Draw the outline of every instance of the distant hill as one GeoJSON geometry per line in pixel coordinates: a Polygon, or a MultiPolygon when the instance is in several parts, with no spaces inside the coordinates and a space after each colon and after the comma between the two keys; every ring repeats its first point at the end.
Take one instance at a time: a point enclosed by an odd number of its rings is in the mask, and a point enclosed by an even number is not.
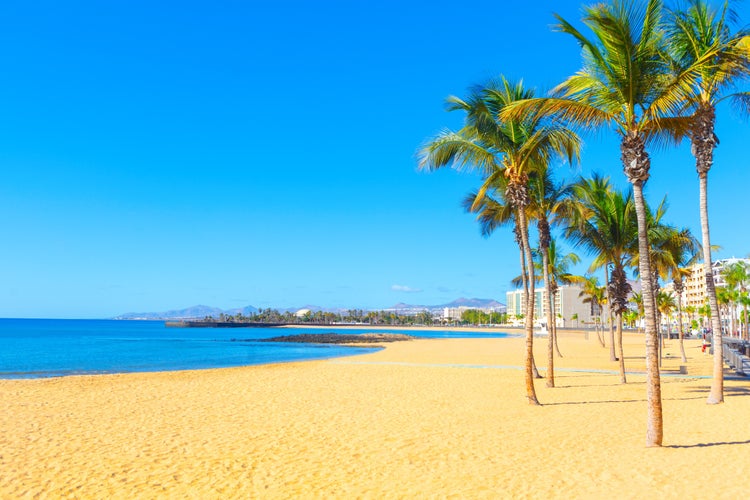
{"type": "Polygon", "coordinates": [[[441,306],[442,307],[462,307],[460,306],[469,307],[484,308],[499,307],[503,307],[506,305],[493,299],[467,298],[460,298],[448,303],[441,306]]]}
{"type": "Polygon", "coordinates": [[[277,310],[282,313],[287,312],[295,313],[300,310],[305,309],[309,310],[314,313],[322,311],[325,312],[333,312],[333,309],[327,309],[316,305],[312,305],[308,304],[309,305],[304,305],[300,307],[290,307],[278,309],[277,310]]]}
{"type": "Polygon", "coordinates": [[[242,308],[236,308],[223,311],[225,314],[234,316],[239,313],[246,316],[253,314],[258,312],[258,308],[250,305],[242,308]]]}
{"type": "Polygon", "coordinates": [[[398,303],[389,308],[395,310],[405,310],[422,309],[433,310],[442,309],[447,307],[450,308],[465,307],[481,309],[496,308],[504,308],[505,304],[499,302],[493,299],[467,298],[462,297],[447,303],[438,305],[418,305],[414,304],[398,303]]]}
{"type": "Polygon", "coordinates": [[[193,319],[201,319],[207,316],[217,317],[222,313],[234,315],[240,312],[245,315],[257,312],[257,308],[250,306],[242,308],[227,310],[226,311],[218,308],[202,305],[197,305],[188,308],[177,310],[172,310],[160,312],[126,313],[115,317],[112,319],[121,320],[170,320],[193,319]]]}

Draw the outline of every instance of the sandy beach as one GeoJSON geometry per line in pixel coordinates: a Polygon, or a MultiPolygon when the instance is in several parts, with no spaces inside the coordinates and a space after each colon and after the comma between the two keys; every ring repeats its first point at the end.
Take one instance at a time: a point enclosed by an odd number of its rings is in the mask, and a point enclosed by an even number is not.
{"type": "MultiPolygon", "coordinates": [[[[531,407],[526,402],[523,378],[523,339],[453,339],[401,341],[373,354],[321,361],[214,370],[89,376],[28,380],[0,380],[0,498],[646,498],[745,498],[750,484],[750,380],[732,377],[725,382],[726,402],[721,405],[705,405],[712,362],[697,340],[686,340],[688,374],[680,377],[678,341],[668,341],[663,373],[664,448],[645,448],[645,375],[629,374],[627,385],[620,385],[616,365],[592,333],[587,341],[582,333],[563,333],[559,341],[564,358],[556,358],[556,388],[548,388],[538,379],[537,393],[543,407],[531,407]]],[[[642,335],[629,333],[625,340],[627,370],[643,372],[645,348],[642,335]]],[[[546,339],[536,339],[537,364],[542,372],[546,364],[546,339]]]]}

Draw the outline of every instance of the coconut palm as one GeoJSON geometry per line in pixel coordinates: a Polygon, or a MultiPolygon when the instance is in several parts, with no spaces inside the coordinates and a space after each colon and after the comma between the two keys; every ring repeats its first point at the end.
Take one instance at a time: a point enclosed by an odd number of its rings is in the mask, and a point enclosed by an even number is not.
{"type": "MultiPolygon", "coordinates": [[[[595,217],[595,207],[598,201],[605,200],[612,189],[609,179],[603,177],[595,172],[591,179],[580,178],[572,188],[573,194],[568,205],[568,218],[569,225],[566,230],[566,236],[572,239],[574,245],[580,245],[587,240],[583,245],[591,254],[593,241],[590,236],[584,235],[582,231],[596,227],[596,223],[592,226],[588,224],[590,218],[595,217]]],[[[614,334],[614,324],[611,313],[611,298],[609,294],[609,288],[605,288],[610,330],[610,361],[616,361],[614,334]]],[[[606,251],[607,244],[601,241],[601,251],[606,251]]],[[[589,272],[602,267],[601,265],[591,266],[589,272]]],[[[609,283],[609,279],[605,265],[605,283],[609,283]]],[[[592,253],[599,253],[595,249],[592,253]]]]}
{"type": "MultiPolygon", "coordinates": [[[[746,332],[750,325],[750,318],[748,314],[748,307],[750,307],[750,297],[747,290],[741,293],[739,302],[743,307],[743,314],[742,312],[743,321],[746,326],[746,332]]],[[[743,334],[743,339],[748,340],[747,334],[743,334]]]]}
{"type": "Polygon", "coordinates": [[[696,312],[697,314],[697,307],[693,305],[688,305],[683,308],[684,312],[688,314],[689,319],[691,327],[691,335],[693,330],[697,327],[696,312]]]}
{"type": "MultiPolygon", "coordinates": [[[[722,274],[729,288],[738,290],[735,303],[739,303],[742,296],[745,295],[750,285],[750,267],[744,261],[737,261],[727,266],[722,270],[722,274]]],[[[745,306],[745,317],[747,317],[747,306],[745,306]]]]}
{"type": "Polygon", "coordinates": [[[674,118],[684,101],[685,94],[697,78],[695,68],[710,58],[709,54],[675,74],[664,60],[664,38],[661,23],[662,1],[650,0],[644,5],[634,0],[614,0],[610,3],[600,3],[584,8],[583,23],[591,30],[593,37],[589,39],[570,23],[558,15],[556,29],[574,37],[583,50],[584,67],[553,90],[553,96],[520,103],[506,113],[510,114],[526,112],[531,109],[557,113],[561,117],[585,128],[609,127],[620,135],[621,159],[625,175],[632,185],[638,230],[640,276],[646,314],[647,390],[648,412],[646,446],[662,446],[663,424],[655,309],[650,278],[649,244],[643,187],[650,177],[650,158],[646,148],[648,143],[663,145],[678,141],[687,134],[690,120],[674,118]]]}
{"type": "Polygon", "coordinates": [[[623,317],[625,321],[627,321],[628,325],[632,328],[639,317],[639,313],[636,311],[631,309],[627,309],[623,314],[623,317]]]}
{"type": "MultiPolygon", "coordinates": [[[[570,267],[580,263],[580,257],[574,253],[563,254],[558,252],[556,240],[550,237],[546,263],[543,257],[541,249],[535,249],[533,253],[537,279],[537,283],[543,281],[541,277],[545,272],[545,266],[548,278],[549,286],[547,297],[551,297],[548,307],[548,312],[557,310],[557,297],[560,285],[565,285],[573,283],[579,283],[585,280],[581,277],[570,273],[570,267]]],[[[549,346],[554,345],[557,356],[562,357],[558,344],[556,322],[552,321],[549,332],[548,356],[552,355],[549,346]]],[[[511,283],[518,288],[524,281],[524,274],[512,278],[511,283]]],[[[553,370],[554,362],[548,364],[549,369],[553,370]]],[[[548,387],[554,387],[554,378],[552,384],[548,383],[548,387]]],[[[548,314],[548,318],[552,319],[552,315],[548,314]]]]}
{"type": "Polygon", "coordinates": [[[600,331],[602,306],[605,301],[605,288],[599,285],[598,278],[589,275],[582,277],[581,281],[582,289],[578,297],[583,297],[582,302],[590,304],[590,313],[592,317],[599,316],[598,321],[595,318],[595,328],[600,344],[605,348],[605,343],[600,331]]]}
{"type": "MultiPolygon", "coordinates": [[[[557,311],[557,299],[560,285],[567,285],[573,283],[581,283],[580,277],[569,272],[571,267],[580,263],[580,257],[576,254],[572,252],[565,254],[558,251],[558,247],[555,239],[551,239],[548,251],[549,256],[548,261],[549,271],[552,293],[552,308],[557,311]]],[[[562,358],[557,340],[558,340],[556,324],[553,324],[553,333],[555,348],[558,356],[562,358]]]]}
{"type": "Polygon", "coordinates": [[[717,298],[720,306],[724,305],[725,315],[728,319],[728,323],[726,329],[729,335],[734,336],[736,331],[736,306],[740,297],[740,291],[735,284],[728,283],[724,286],[717,288],[717,298]]]}
{"type": "Polygon", "coordinates": [[[630,301],[636,306],[637,318],[640,319],[644,319],[645,312],[644,310],[642,293],[638,292],[633,292],[630,297],[630,301]]]}
{"type": "MultiPolygon", "coordinates": [[[[689,133],[699,179],[699,197],[704,269],[709,303],[713,310],[718,310],[715,286],[711,271],[712,267],[707,195],[708,173],[713,163],[713,151],[719,141],[715,133],[715,115],[717,103],[730,98],[746,112],[750,106],[750,96],[747,92],[731,94],[732,85],[737,79],[747,75],[750,69],[748,62],[748,40],[746,32],[731,33],[729,22],[735,17],[726,0],[718,10],[714,8],[705,0],[691,0],[686,3],[687,8],[671,11],[669,18],[669,50],[678,68],[699,67],[698,77],[689,94],[685,96],[685,106],[692,114],[691,127],[689,133]]],[[[713,315],[712,320],[714,361],[712,383],[707,402],[712,405],[723,402],[723,360],[721,330],[718,315],[713,315]]]]}
{"type": "MultiPolygon", "coordinates": [[[[682,279],[680,276],[675,282],[675,276],[680,273],[682,276],[689,275],[689,270],[681,268],[693,262],[695,254],[699,251],[700,245],[688,228],[680,230],[671,225],[665,224],[662,220],[666,211],[666,197],[649,219],[649,233],[652,244],[650,253],[652,266],[653,289],[656,300],[660,291],[659,279],[666,281],[671,278],[675,284],[675,290],[680,289],[680,294],[682,289],[682,279]]],[[[661,361],[661,353],[665,346],[665,338],[662,333],[660,347],[660,363],[661,361]]],[[[681,295],[677,296],[681,305],[681,295]]],[[[679,341],[682,347],[682,340],[679,341]]]]}
{"type": "Polygon", "coordinates": [[[671,323],[671,312],[676,308],[676,304],[675,297],[670,293],[660,291],[657,297],[657,305],[659,310],[662,315],[666,317],[667,331],[671,330],[670,329],[671,323]]]}
{"type": "MultiPolygon", "coordinates": [[[[459,169],[469,168],[481,171],[485,179],[478,193],[478,200],[482,199],[487,191],[495,187],[502,176],[507,182],[504,194],[506,201],[515,208],[526,260],[532,263],[531,248],[529,242],[526,209],[530,202],[528,190],[528,176],[531,171],[546,168],[554,159],[563,158],[572,163],[577,160],[581,141],[572,130],[564,127],[549,114],[531,111],[520,113],[512,118],[500,118],[500,113],[512,102],[533,98],[533,92],[523,87],[522,83],[513,83],[501,77],[473,90],[467,99],[452,97],[448,98],[449,110],[460,110],[466,114],[464,127],[456,132],[446,130],[430,140],[420,151],[419,168],[430,170],[450,166],[459,169]]],[[[534,386],[532,365],[533,353],[534,270],[532,265],[527,265],[529,292],[526,308],[526,391],[529,404],[539,405],[534,386]]]]}
{"type": "Polygon", "coordinates": [[[718,310],[720,319],[719,322],[722,328],[726,327],[727,329],[731,328],[731,323],[733,323],[730,313],[731,305],[734,298],[733,290],[727,287],[719,287],[716,289],[718,310]],[[722,311],[725,318],[721,319],[722,311]]]}
{"type": "Polygon", "coordinates": [[[623,314],[627,309],[627,302],[631,287],[627,280],[626,268],[630,266],[636,252],[637,238],[637,226],[635,222],[635,209],[631,192],[625,193],[617,191],[611,186],[609,179],[596,174],[590,179],[582,178],[571,187],[573,192],[570,216],[570,224],[566,230],[566,234],[574,244],[583,246],[594,258],[588,272],[612,266],[611,279],[608,278],[607,289],[608,302],[617,319],[619,358],[615,355],[615,343],[613,331],[610,337],[610,360],[620,360],[620,372],[622,384],[626,382],[625,375],[624,358],[622,350],[622,326],[623,314]]]}
{"type": "MultiPolygon", "coordinates": [[[[519,257],[521,273],[519,279],[513,283],[522,287],[525,304],[528,300],[529,290],[526,278],[527,274],[526,268],[527,264],[521,238],[521,231],[515,216],[515,211],[511,205],[504,200],[505,186],[507,180],[503,177],[499,177],[496,185],[493,189],[485,191],[482,196],[476,191],[470,193],[463,201],[463,206],[468,212],[476,213],[482,236],[488,237],[499,227],[512,223],[514,239],[519,249],[519,257]]],[[[534,378],[542,378],[538,371],[532,353],[532,373],[534,378]]]]}
{"type": "Polygon", "coordinates": [[[565,211],[565,207],[570,190],[567,185],[555,183],[549,167],[532,173],[529,178],[529,192],[531,202],[529,206],[531,217],[537,221],[539,240],[539,251],[543,281],[546,293],[546,303],[548,334],[548,349],[546,383],[547,387],[554,387],[554,350],[556,329],[554,299],[557,291],[557,284],[552,276],[555,271],[551,268],[550,257],[550,247],[553,246],[550,225],[551,220],[555,221],[559,219],[565,211]]]}
{"type": "Polygon", "coordinates": [[[684,337],[682,297],[684,290],[684,278],[691,276],[690,266],[693,265],[700,254],[699,251],[700,246],[697,240],[692,234],[689,229],[685,228],[681,230],[674,230],[665,244],[666,249],[670,256],[670,264],[668,271],[671,278],[677,301],[679,342],[682,362],[687,362],[687,359],[684,348],[684,337]]]}
{"type": "MultiPolygon", "coordinates": [[[[703,304],[705,305],[699,307],[697,311],[699,315],[701,320],[701,324],[703,328],[706,328],[705,325],[707,322],[712,321],[712,317],[711,313],[712,309],[708,303],[703,304]]],[[[718,311],[718,305],[716,309],[718,311]]]]}

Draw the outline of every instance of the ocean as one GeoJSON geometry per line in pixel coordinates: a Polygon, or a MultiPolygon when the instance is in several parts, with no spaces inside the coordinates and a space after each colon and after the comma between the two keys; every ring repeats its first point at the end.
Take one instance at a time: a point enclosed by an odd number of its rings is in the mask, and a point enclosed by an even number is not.
{"type": "MultiPolygon", "coordinates": [[[[367,333],[367,329],[353,331],[333,328],[308,328],[282,329],[276,328],[168,328],[160,321],[17,319],[0,319],[0,378],[37,378],[73,375],[217,368],[320,359],[356,355],[375,351],[380,348],[355,347],[336,345],[259,342],[256,340],[290,334],[335,332],[348,333],[367,333]]],[[[467,330],[437,331],[410,329],[378,329],[380,333],[401,333],[428,338],[485,337],[505,337],[509,334],[467,330]]]]}

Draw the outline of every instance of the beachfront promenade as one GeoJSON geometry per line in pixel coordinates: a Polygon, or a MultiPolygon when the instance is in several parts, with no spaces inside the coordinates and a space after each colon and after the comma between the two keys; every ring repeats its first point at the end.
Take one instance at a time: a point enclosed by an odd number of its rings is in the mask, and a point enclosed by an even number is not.
{"type": "MultiPolygon", "coordinates": [[[[629,384],[621,385],[614,364],[592,334],[565,332],[559,340],[564,358],[557,358],[556,389],[536,383],[541,407],[528,406],[522,374],[524,339],[425,339],[388,344],[384,350],[367,355],[321,361],[214,370],[0,381],[0,469],[0,498],[31,496],[102,498],[458,498],[741,498],[746,495],[747,459],[750,449],[750,382],[727,369],[724,405],[706,405],[712,362],[697,339],[686,340],[687,374],[681,374],[677,340],[667,341],[663,368],[664,448],[645,448],[646,408],[643,335],[625,334],[625,347],[629,384]]],[[[546,340],[536,339],[537,364],[544,373],[546,340]]]]}
{"type": "Polygon", "coordinates": [[[724,338],[723,342],[724,344],[723,354],[726,362],[734,371],[742,375],[750,376],[750,341],[741,340],[736,338],[724,338]]]}

